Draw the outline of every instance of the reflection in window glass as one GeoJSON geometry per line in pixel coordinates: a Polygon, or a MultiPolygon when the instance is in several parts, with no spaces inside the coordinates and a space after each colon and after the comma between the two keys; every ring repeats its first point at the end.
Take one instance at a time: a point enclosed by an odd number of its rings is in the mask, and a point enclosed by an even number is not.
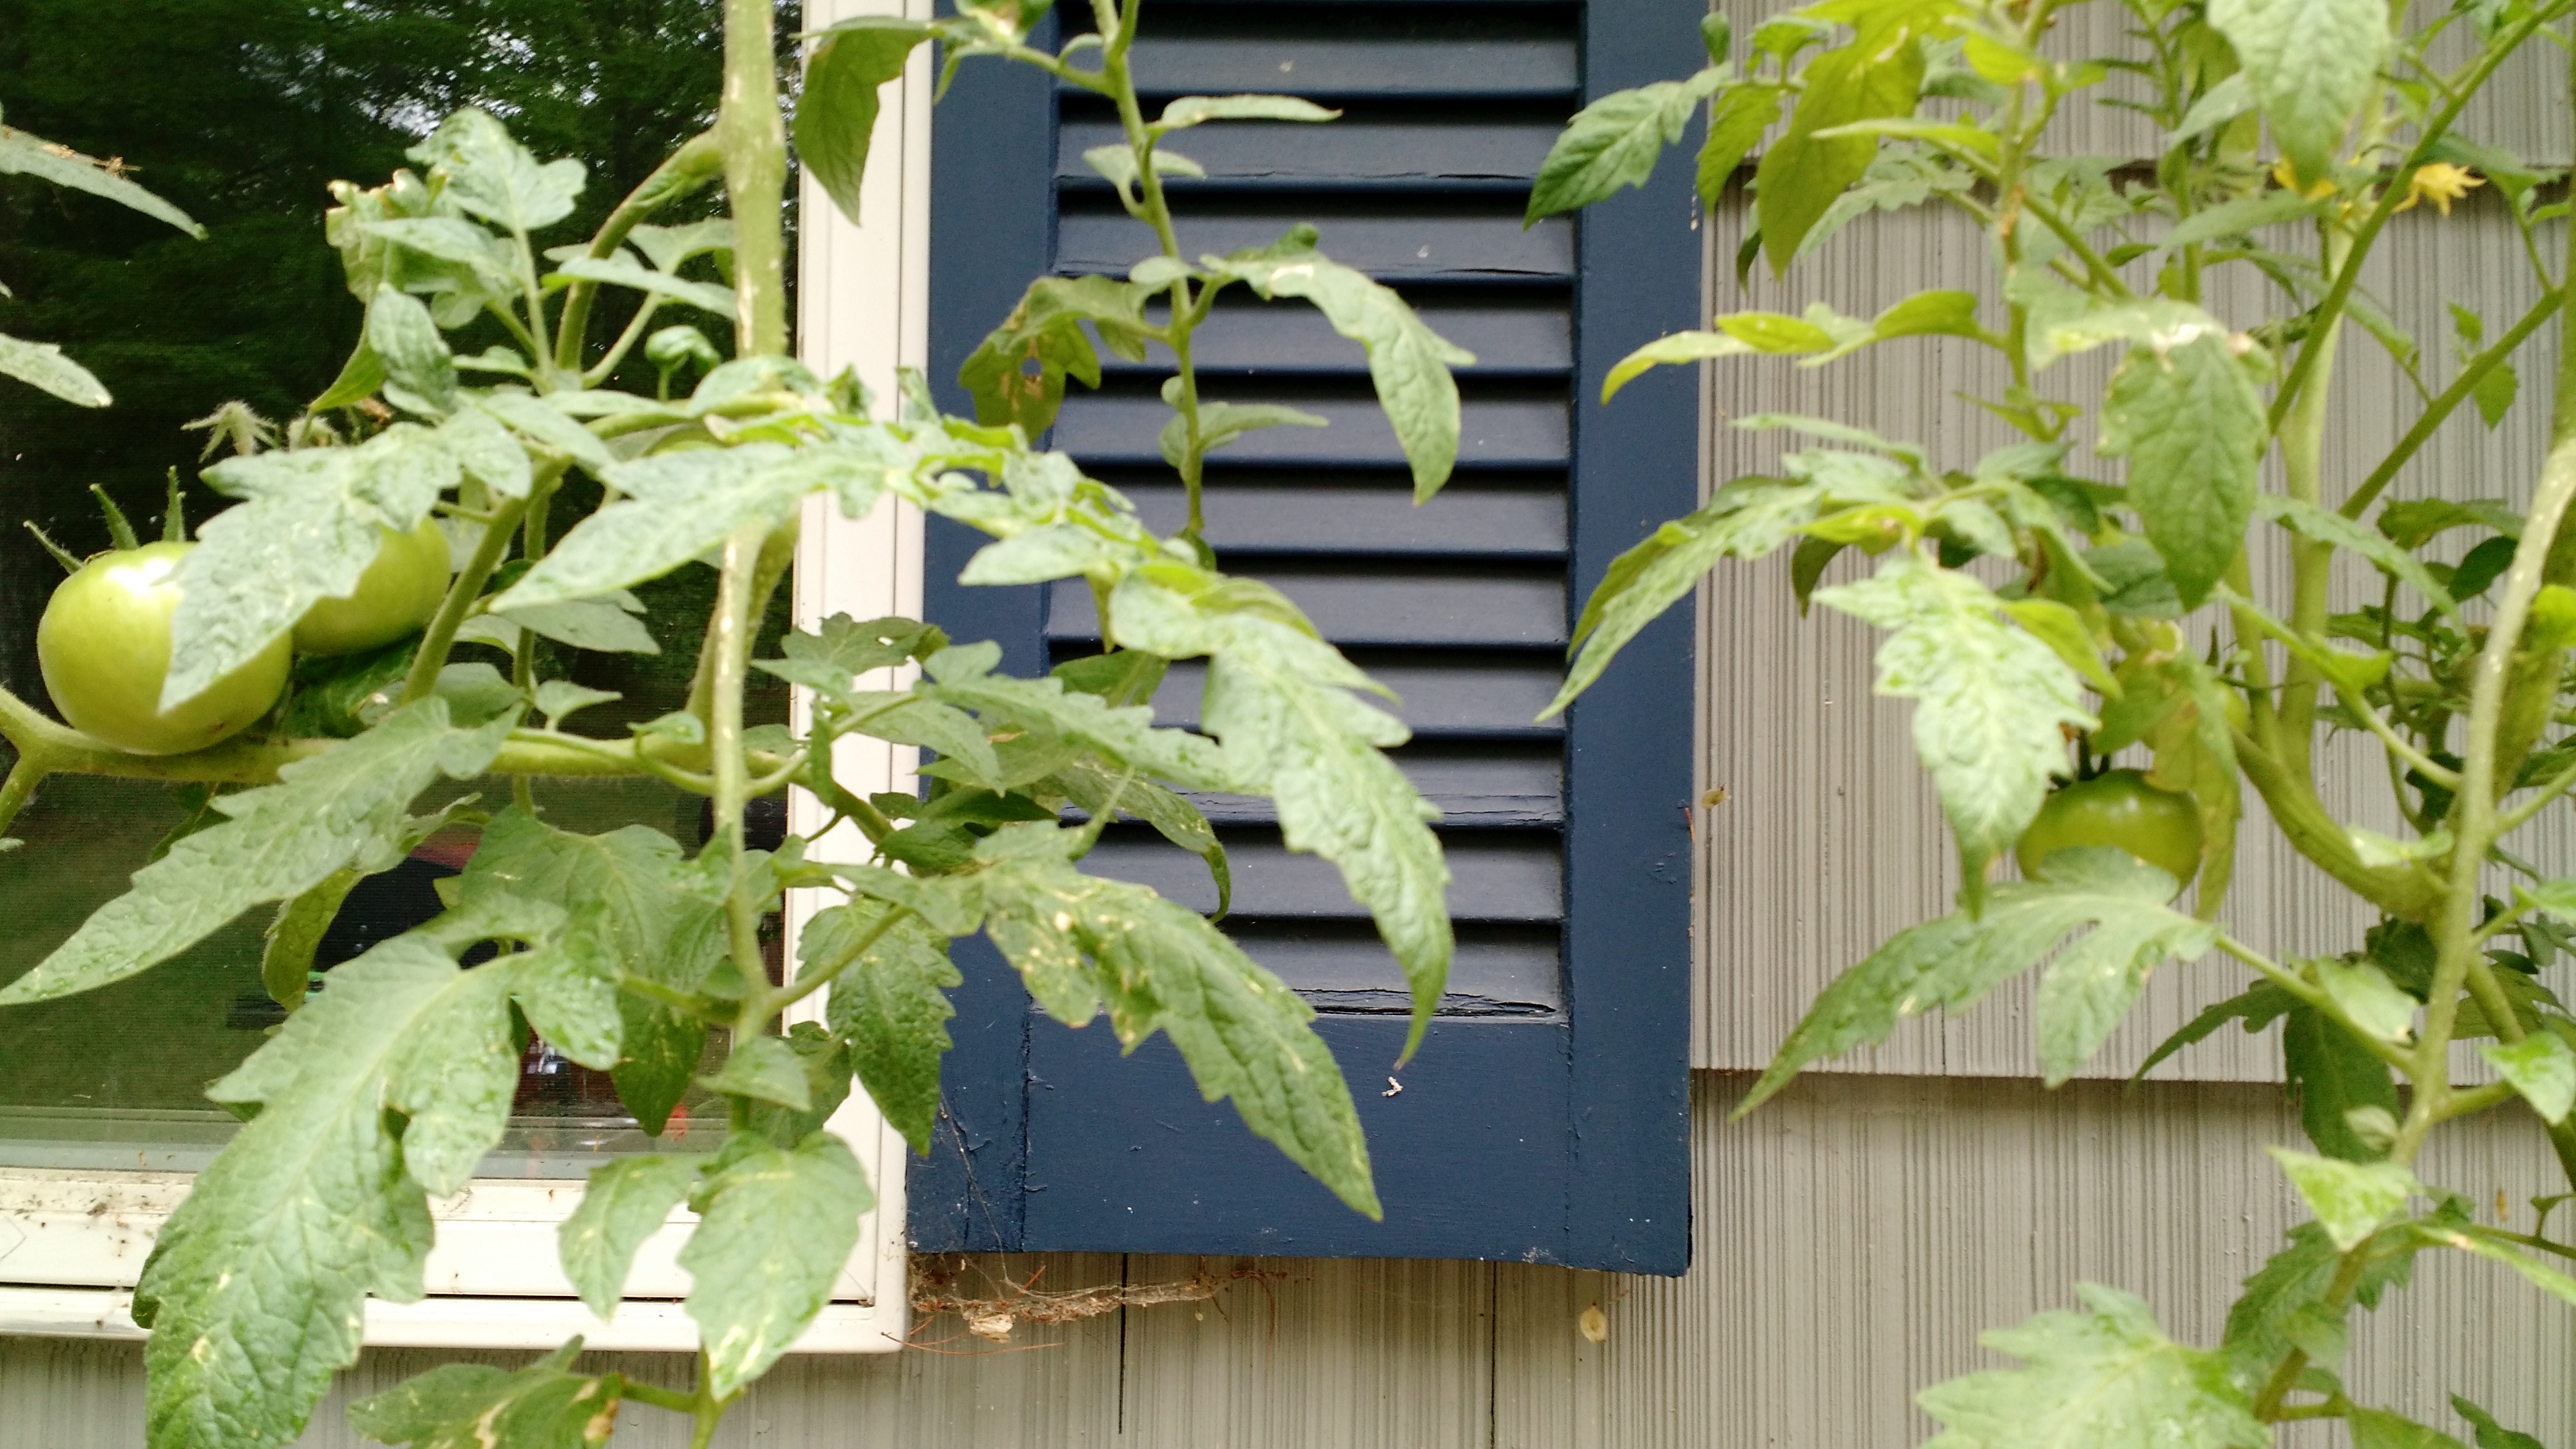
{"type": "MultiPolygon", "coordinates": [[[[540,157],[579,157],[589,174],[580,209],[539,244],[580,239],[676,145],[714,120],[720,47],[717,0],[325,0],[128,0],[106,26],[93,0],[0,0],[0,121],[118,164],[207,226],[203,242],[104,202],[0,175],[0,332],[61,344],[114,392],[114,407],[85,411],[0,379],[0,685],[42,708],[49,704],[34,656],[35,625],[61,573],[20,521],[33,522],[75,555],[110,546],[90,486],[102,487],[148,537],[160,530],[168,471],[177,468],[190,518],[201,520],[227,503],[194,481],[209,435],[186,426],[236,400],[272,423],[295,418],[337,375],[357,336],[361,312],[322,233],[330,181],[381,185],[444,114],[469,103],[493,112],[540,157]]],[[[260,984],[264,907],[142,976],[79,997],[0,1012],[0,1165],[183,1170],[203,1165],[232,1121],[201,1095],[285,1017],[260,984]]],[[[35,966],[205,804],[203,793],[120,780],[53,777],[11,830],[26,847],[0,856],[0,982],[35,966]]],[[[596,1153],[646,1145],[608,1081],[532,1041],[524,1060],[513,1131],[490,1172],[577,1177],[596,1153]]],[[[602,655],[549,647],[539,671],[623,695],[579,717],[584,732],[613,735],[683,704],[714,575],[694,567],[647,589],[659,655],[602,655]]],[[[316,956],[317,975],[437,912],[437,883],[471,858],[476,833],[452,828],[354,891],[316,956]]],[[[705,832],[700,801],[655,782],[539,782],[534,798],[550,823],[583,833],[647,824],[695,851],[705,832]]],[[[636,294],[603,289],[594,336],[613,337],[633,313],[636,294]]],[[[468,793],[493,810],[509,801],[508,782],[484,781],[425,797],[421,814],[468,793]]],[[[554,505],[559,529],[597,504],[596,487],[580,479],[554,505]]],[[[694,1148],[721,1131],[721,1112],[690,1119],[674,1120],[694,1148]]],[[[505,339],[490,320],[451,337],[462,354],[505,339]]],[[[650,393],[656,370],[636,356],[615,383],[650,393]]],[[[780,690],[751,700],[754,723],[785,721],[780,690]]],[[[724,318],[662,315],[698,324],[720,350],[731,340],[724,318]]],[[[715,212],[713,192],[665,221],[715,212]]],[[[376,425],[365,413],[335,419],[344,434],[376,425]]]]}

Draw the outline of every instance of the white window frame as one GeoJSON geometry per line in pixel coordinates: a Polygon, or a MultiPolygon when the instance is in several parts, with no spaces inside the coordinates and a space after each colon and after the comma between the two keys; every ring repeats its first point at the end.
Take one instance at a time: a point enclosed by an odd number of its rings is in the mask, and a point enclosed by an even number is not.
{"type": "MultiPolygon", "coordinates": [[[[685,1351],[697,1347],[697,1329],[681,1307],[688,1281],[675,1259],[695,1216],[682,1209],[641,1248],[628,1284],[629,1299],[604,1323],[581,1304],[557,1262],[556,1228],[581,1197],[579,1180],[485,1179],[431,1206],[439,1231],[425,1273],[429,1296],[414,1304],[368,1301],[364,1334],[367,1345],[460,1348],[550,1348],[579,1333],[596,1349],[685,1351]]],[[[801,205],[800,333],[805,360],[826,378],[849,366],[891,407],[898,367],[927,364],[931,55],[924,46],[884,96],[865,182],[865,227],[850,223],[808,178],[801,205]]],[[[192,1173],[0,1167],[0,1335],[141,1339],[130,1313],[132,1287],[160,1226],[190,1188],[192,1173]]],[[[858,1153],[878,1198],[830,1304],[792,1352],[879,1353],[903,1348],[909,1322],[904,1195],[906,1145],[860,1090],[826,1124],[858,1153]]],[[[865,520],[849,521],[818,497],[805,512],[795,571],[794,618],[807,628],[829,616],[917,615],[922,604],[922,520],[917,510],[890,498],[865,520]]],[[[869,740],[843,740],[835,757],[841,778],[865,790],[912,790],[917,752],[869,740]]],[[[930,0],[806,0],[808,29],[869,12],[930,18],[930,0]]],[[[787,947],[821,902],[800,890],[786,904],[787,947]]],[[[810,832],[827,814],[801,790],[790,796],[790,824],[810,832]]],[[[853,843],[838,836],[816,844],[815,855],[854,857],[853,843]]],[[[791,708],[801,730],[810,706],[800,689],[791,708]]],[[[799,1020],[820,1015],[819,997],[790,1013],[799,1020]]]]}

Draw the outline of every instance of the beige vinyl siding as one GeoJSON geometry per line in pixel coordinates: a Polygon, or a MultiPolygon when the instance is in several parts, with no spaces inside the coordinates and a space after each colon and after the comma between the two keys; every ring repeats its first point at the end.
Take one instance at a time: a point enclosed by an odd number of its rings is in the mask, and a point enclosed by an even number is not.
{"type": "MultiPolygon", "coordinates": [[[[1974,1344],[1977,1331],[2073,1304],[2072,1283],[2095,1280],[2145,1295],[2177,1337],[2214,1342],[2235,1289],[2301,1216],[2261,1148],[2297,1135],[2272,1089],[2230,1084],[2079,1082],[2053,1094],[2021,1081],[1813,1076],[1739,1124],[1724,1120],[1747,1079],[1703,1072],[1695,1096],[1695,1268],[1676,1281],[1512,1265],[1407,1261],[1274,1261],[1280,1281],[1237,1283],[1211,1302],[1126,1311],[1070,1327],[1027,1329],[1001,1348],[965,1336],[953,1315],[927,1319],[900,1356],[789,1359],[734,1412],[720,1444],[845,1449],[1536,1449],[1871,1449],[1916,1443],[1933,1428],[1909,1403],[1922,1385],[2006,1361],[1974,1344]],[[1577,1317],[1597,1301],[1609,1317],[1606,1344],[1584,1341],[1577,1317]]],[[[2458,1391],[2553,1446],[2576,1441],[2576,1314],[2485,1263],[2427,1254],[2414,1285],[2361,1319],[2345,1376],[2356,1397],[2463,1430],[2443,1406],[2458,1391]]],[[[0,1341],[0,1449],[123,1449],[143,1441],[141,1350],[121,1343],[0,1341]]],[[[2504,1115],[2437,1139],[2423,1175],[2478,1199],[2484,1219],[2529,1229],[2528,1197],[2551,1186],[2550,1156],[2527,1121],[2504,1115]]],[[[987,1271],[1056,1288],[1185,1279],[1199,1266],[1190,1259],[1053,1255],[981,1261],[987,1271]]],[[[373,1352],[318,1414],[306,1449],[353,1447],[341,1408],[444,1356],[373,1352]]],[[[632,1412],[622,1449],[674,1449],[685,1440],[672,1416],[632,1412]]],[[[637,1376],[674,1382],[684,1362],[628,1356],[607,1361],[637,1376]]],[[[2285,1449],[2331,1442],[2305,1425],[2282,1435],[2285,1449]]]]}

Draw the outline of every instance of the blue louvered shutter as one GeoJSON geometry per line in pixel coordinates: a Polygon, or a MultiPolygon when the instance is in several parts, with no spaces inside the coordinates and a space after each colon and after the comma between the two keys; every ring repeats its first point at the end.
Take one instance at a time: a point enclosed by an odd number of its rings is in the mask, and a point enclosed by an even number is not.
{"type": "MultiPolygon", "coordinates": [[[[1218,124],[1176,139],[1209,179],[1173,188],[1189,254],[1266,244],[1299,220],[1319,226],[1325,252],[1400,288],[1437,330],[1469,349],[1460,468],[1445,493],[1420,509],[1357,350],[1309,310],[1233,295],[1199,335],[1203,386],[1219,399],[1292,403],[1332,419],[1330,429],[1274,428],[1218,454],[1205,491],[1210,539],[1228,570],[1277,585],[1353,658],[1398,692],[1415,737],[1397,758],[1443,817],[1459,946],[1444,1007],[1417,1059],[1390,1077],[1406,1028],[1402,975],[1329,864],[1284,852],[1266,806],[1203,801],[1230,846],[1236,889],[1228,931],[1311,1002],[1361,1105],[1386,1221],[1361,1220],[1194,1089],[1176,1052],[1157,1038],[1123,1061],[1106,1026],[1070,1032],[1044,1019],[988,944],[967,941],[938,1142],[908,1189],[913,1239],[920,1250],[1077,1250],[1501,1258],[1671,1273],[1686,1266],[1691,686],[1689,620],[1678,612],[1642,636],[1564,725],[1532,723],[1559,681],[1572,608],[1622,549],[1695,502],[1698,425],[1691,377],[1668,369],[1630,386],[1609,410],[1589,402],[1615,359],[1699,312],[1700,266],[1685,160],[1668,160],[1652,185],[1574,218],[1521,225],[1529,182],[1563,120],[1587,99],[1692,65],[1699,8],[1682,0],[1607,0],[1601,4],[1155,2],[1134,61],[1149,95],[1292,92],[1345,110],[1332,125],[1218,124]]],[[[1124,272],[1152,243],[1079,158],[1118,136],[1113,113],[1029,69],[971,63],[935,113],[931,366],[945,406],[966,413],[957,367],[1037,273],[1124,272]]],[[[1012,669],[1030,673],[1099,647],[1087,589],[968,589],[952,583],[977,539],[934,523],[927,613],[957,637],[1001,640],[1012,669]]],[[[1161,369],[1110,362],[1102,389],[1070,394],[1052,439],[1169,531],[1184,502],[1156,447],[1161,369]]],[[[1195,858],[1119,826],[1086,863],[1208,909],[1214,893],[1195,858]]],[[[1156,701],[1168,723],[1194,722],[1202,670],[1181,665],[1156,701]]]]}

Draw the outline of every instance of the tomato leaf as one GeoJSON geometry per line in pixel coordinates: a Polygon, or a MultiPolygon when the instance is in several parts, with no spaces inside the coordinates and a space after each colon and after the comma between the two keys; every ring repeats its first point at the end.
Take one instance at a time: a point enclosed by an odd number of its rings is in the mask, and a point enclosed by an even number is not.
{"type": "Polygon", "coordinates": [[[1722,199],[1724,190],[1745,157],[1780,116],[1784,89],[1774,84],[1747,81],[1728,85],[1718,95],[1697,164],[1696,187],[1704,208],[1714,213],[1722,199]]]}
{"type": "Polygon", "coordinates": [[[408,803],[438,775],[469,779],[487,765],[516,721],[515,710],[471,730],[451,725],[447,700],[434,698],[397,710],[378,726],[320,756],[285,766],[277,784],[222,797],[216,804],[230,819],[178,841],[163,858],[135,873],[133,889],[102,907],[35,968],[0,990],[0,1006],[68,996],[129,977],[188,948],[253,905],[291,899],[349,865],[367,873],[388,868],[399,857],[408,803]]]}
{"type": "Polygon", "coordinates": [[[2558,1037],[2544,1032],[2532,1035],[2513,1045],[2482,1044],[2480,1053],[2520,1093],[2544,1121],[2554,1124],[2565,1119],[2576,1100],[2576,1051],[2558,1037]]]}
{"type": "Polygon", "coordinates": [[[199,528],[197,546],[180,559],[174,578],[182,596],[172,621],[171,665],[160,701],[164,711],[194,697],[265,651],[321,599],[348,597],[385,543],[385,532],[410,532],[460,474],[457,459],[436,433],[413,424],[397,424],[358,446],[301,449],[225,459],[202,474],[211,487],[246,501],[213,517],[199,528]]]}
{"type": "Polygon", "coordinates": [[[975,400],[977,421],[991,425],[1018,423],[1032,438],[1050,428],[1060,408],[1068,375],[1096,389],[1101,379],[1098,356],[1082,324],[1089,321],[1112,351],[1136,361],[1143,359],[1148,325],[1142,310],[1150,289],[1109,276],[1034,280],[1003,324],[990,333],[960,368],[959,382],[975,400]]]}
{"type": "Polygon", "coordinates": [[[622,1157],[592,1169],[580,1203],[557,1230],[560,1265],[585,1304],[602,1320],[609,1320],[622,1296],[634,1255],[644,1241],[664,1226],[695,1185],[701,1159],[652,1154],[622,1157]]]}
{"type": "Polygon", "coordinates": [[[2001,601],[1976,579],[1899,555],[1874,578],[1815,592],[1814,600],[1894,632],[1878,651],[1875,693],[1919,701],[1912,727],[1917,750],[1932,775],[1962,853],[1966,898],[1974,909],[1987,861],[2010,846],[2040,807],[2052,775],[2066,772],[2063,725],[2089,730],[2097,721],[2082,707],[2077,676],[2047,644],[2000,621],[2001,601]]]}
{"type": "Polygon", "coordinates": [[[1525,228],[1545,217],[1602,201],[1621,189],[1645,184],[1663,148],[1678,141],[1697,107],[1729,80],[1731,67],[1712,66],[1683,81],[1660,81],[1603,96],[1576,114],[1553,143],[1536,176],[1525,212],[1525,228]]]}
{"type": "Polygon", "coordinates": [[[1415,1003],[1408,1057],[1441,999],[1455,943],[1444,899],[1450,873],[1428,822],[1439,814],[1383,752],[1411,737],[1402,723],[1352,693],[1378,687],[1334,648],[1295,626],[1293,606],[1183,566],[1163,566],[1154,577],[1132,574],[1114,590],[1111,601],[1122,643],[1168,658],[1211,657],[1201,716],[1205,728],[1224,742],[1229,768],[1247,789],[1266,789],[1276,803],[1286,846],[1324,856],[1338,867],[1353,898],[1367,907],[1407,976],[1415,1003]]]}
{"type": "Polygon", "coordinates": [[[2297,1097],[2304,1132],[2320,1153],[2354,1162],[2370,1162],[2386,1155],[2362,1139],[2350,1123],[2352,1111],[2375,1107],[2394,1115],[2400,1106],[2391,1067],[2317,1009],[2300,1004],[2285,1014],[2283,1046],[2287,1084],[2297,1097]]]}
{"type": "MultiPolygon", "coordinates": [[[[219,1103],[260,1108],[201,1175],[162,1230],[136,1291],[136,1314],[156,1330],[146,1353],[154,1443],[207,1448],[283,1444],[297,1434],[336,1370],[356,1361],[364,1297],[417,1301],[433,1232],[424,1191],[455,1192],[502,1134],[517,1080],[518,1051],[510,1035],[510,1001],[525,983],[521,955],[462,971],[453,955],[483,928],[466,925],[442,943],[433,929],[398,937],[333,972],[331,988],[291,1017],[281,1032],[208,1092],[219,1103]]],[[[538,921],[560,918],[521,903],[516,913],[538,921]]]]}
{"type": "Polygon", "coordinates": [[[2355,1162],[2306,1154],[2275,1146],[2267,1149],[2313,1213],[2338,1252],[2350,1252],[2403,1208],[2409,1196],[2425,1190],[2403,1166],[2388,1162],[2355,1162]]]}
{"type": "Polygon", "coordinates": [[[879,1110],[917,1152],[927,1154],[938,1105],[940,1062],[952,1043],[945,1024],[955,1013],[946,993],[963,981],[948,955],[948,938],[908,910],[861,949],[891,908],[879,901],[864,898],[824,910],[809,920],[799,938],[800,975],[829,969],[855,952],[858,958],[831,981],[826,1001],[826,1020],[833,1033],[847,1042],[858,1077],[879,1110]]]}
{"type": "MultiPolygon", "coordinates": [[[[494,816],[462,878],[459,901],[469,905],[492,894],[558,902],[568,917],[559,948],[585,971],[606,982],[634,976],[679,991],[696,991],[726,950],[720,900],[708,891],[673,839],[639,824],[595,837],[554,830],[513,807],[494,816]]],[[[693,1015],[632,992],[617,997],[619,1049],[610,1066],[619,1097],[650,1133],[659,1133],[699,1067],[705,1040],[705,1024],[693,1015]]]]}
{"type": "Polygon", "coordinates": [[[1474,355],[1440,337],[1392,290],[1316,251],[1317,232],[1299,225],[1271,247],[1201,259],[1208,271],[1247,282],[1262,298],[1299,297],[1317,306],[1338,334],[1364,344],[1375,391],[1410,464],[1417,501],[1431,497],[1448,479],[1456,461],[1460,422],[1458,391],[1449,368],[1474,363],[1474,355]]]}
{"type": "Polygon", "coordinates": [[[2211,0],[2208,21],[2232,43],[2272,129],[2273,137],[2302,180],[2313,182],[2327,177],[2348,123],[2367,97],[2389,43],[2388,10],[2373,0],[2211,0]]]}
{"type": "Polygon", "coordinates": [[[694,450],[637,459],[607,468],[603,480],[629,495],[584,519],[491,606],[503,612],[590,598],[655,578],[716,548],[735,531],[751,523],[774,529],[793,516],[802,497],[853,467],[853,460],[830,448],[793,449],[776,443],[754,443],[732,448],[694,450]]]}
{"type": "Polygon", "coordinates": [[[56,344],[31,342],[0,333],[0,375],[13,377],[74,405],[95,408],[109,406],[113,396],[95,376],[65,355],[56,344]]]}
{"type": "Polygon", "coordinates": [[[1824,502],[1824,490],[1817,484],[1766,477],[1746,477],[1729,481],[1700,510],[1661,525],[1654,534],[1615,559],[1587,602],[1572,636],[1573,661],[1562,687],[1541,718],[1561,712],[1607,668],[1619,649],[1686,594],[1719,558],[1762,556],[1788,540],[1799,526],[1813,519],[1824,502]]]}
{"type": "Polygon", "coordinates": [[[624,1382],[615,1375],[592,1377],[569,1371],[583,1345],[577,1337],[553,1353],[514,1373],[480,1364],[449,1364],[430,1370],[386,1392],[349,1405],[350,1428],[372,1440],[419,1449],[484,1449],[495,1444],[517,1449],[594,1449],[607,1443],[615,1425],[624,1382]]]}
{"type": "Polygon", "coordinates": [[[2279,494],[2259,493],[2254,502],[2264,516],[2301,535],[2358,554],[2382,574],[2404,582],[2446,615],[2456,612],[2452,596],[2413,554],[2378,531],[2327,509],[2279,494]]]}
{"type": "Polygon", "coordinates": [[[2162,557],[2184,608],[2198,607],[2242,546],[2257,494],[2260,452],[2267,434],[2266,411],[2248,366],[2232,352],[2226,337],[2203,330],[2177,346],[2133,348],[2114,375],[2104,406],[2100,453],[2129,458],[2128,501],[2143,521],[2147,537],[2162,557]]]}
{"type": "Polygon", "coordinates": [[[1909,115],[1917,104],[1926,69],[1919,37],[1948,24],[1945,7],[1889,7],[1850,43],[1813,59],[1806,68],[1803,88],[1785,133],[1765,151],[1756,173],[1756,209],[1762,248],[1776,274],[1784,271],[1811,230],[1850,184],[1864,176],[1880,144],[1875,136],[1849,134],[1823,139],[1815,134],[1864,121],[1909,115]]]}
{"type": "Polygon", "coordinates": [[[1903,931],[1828,986],[1794,1029],[1737,1113],[1748,1112],[1785,1086],[1803,1066],[1861,1045],[1882,1043],[1901,1020],[1938,1008],[1954,1015],[1965,1010],[2002,982],[2030,968],[2079,927],[2095,927],[2060,951],[2041,982],[2037,1027],[2042,1062],[2051,1085],[2066,1079],[2091,1055],[2142,989],[2147,972],[2164,959],[2195,960],[2211,948],[2216,928],[2169,909],[2172,878],[2115,849],[2089,848],[2057,852],[2048,881],[2004,884],[1993,889],[1980,916],[1956,914],[1903,931]]]}
{"type": "Polygon", "coordinates": [[[106,199],[164,222],[202,241],[206,230],[178,208],[129,179],[108,164],[14,128],[0,127],[0,174],[29,175],[56,185],[106,199]]]}
{"type": "Polygon", "coordinates": [[[1243,94],[1219,97],[1183,96],[1170,102],[1150,129],[1159,134],[1217,120],[1258,120],[1315,123],[1337,119],[1342,112],[1319,106],[1308,100],[1282,95],[1243,94]]]}
{"type": "Polygon", "coordinates": [[[818,1131],[789,1151],[746,1137],[708,1173],[692,1204],[702,1216],[678,1262],[693,1278],[685,1309],[701,1329],[707,1390],[721,1400],[761,1375],[789,1348],[825,1305],[859,1238],[859,1217],[875,1204],[862,1168],[845,1143],[818,1131]]]}
{"type": "Polygon", "coordinates": [[[1382,1217],[1357,1116],[1340,1069],[1310,1024],[1315,1013],[1297,995],[1198,915],[1140,886],[1082,875],[1066,859],[1080,834],[1044,824],[1005,826],[976,849],[988,908],[987,932],[1051,1013],[1073,1025],[1090,1019],[1105,998],[1119,1042],[1130,1050],[1158,1029],[1179,1049],[1206,1099],[1230,1098],[1252,1132],[1272,1142],[1355,1210],[1373,1219],[1382,1217]]]}
{"type": "MultiPolygon", "coordinates": [[[[2294,1324],[2318,1312],[2340,1267],[2340,1254],[2319,1224],[2306,1221],[2288,1229],[2289,1245],[2274,1254],[2256,1273],[2244,1280],[2244,1290],[2228,1313],[2221,1350],[2236,1366],[2240,1382],[2259,1383],[2294,1346],[2294,1324]]],[[[2406,1286],[2411,1276],[2412,1248],[2373,1255],[2356,1282],[2351,1298],[2373,1311],[2388,1288],[2406,1286]]]]}
{"type": "Polygon", "coordinates": [[[450,115],[429,138],[406,153],[446,181],[445,195],[468,212],[520,235],[533,234],[571,215],[584,184],[584,163],[569,158],[543,163],[510,136],[503,124],[486,112],[469,106],[450,115]]]}
{"type": "Polygon", "coordinates": [[[935,32],[929,24],[893,16],[861,16],[840,22],[823,31],[809,57],[793,123],[795,147],[805,167],[853,224],[860,221],[864,171],[880,109],[881,87],[901,77],[912,51],[935,32]]]}
{"type": "Polygon", "coordinates": [[[1241,785],[1222,745],[1184,730],[1154,728],[1152,707],[1145,705],[1113,707],[1097,695],[1069,689],[1057,678],[1020,679],[991,672],[1000,651],[988,644],[947,649],[931,655],[923,665],[933,681],[915,691],[925,698],[976,712],[990,734],[1009,726],[1051,734],[1190,789],[1234,790],[1241,785]]]}
{"type": "Polygon", "coordinates": [[[2096,1284],[2079,1284],[2077,1291],[2090,1313],[2040,1313],[2014,1328],[1982,1334],[1982,1344],[2026,1361],[2020,1369],[1974,1373],[1936,1385],[1916,1396],[1919,1404],[1946,1427],[1924,1449],[2034,1449],[2076,1443],[2105,1449],[2268,1449],[2271,1433],[2253,1414],[2248,1391],[2232,1380],[2221,1355],[2176,1344],[2162,1333],[2147,1303],[2133,1295],[2096,1284]]]}
{"type": "Polygon", "coordinates": [[[2505,1428],[2493,1416],[2476,1404],[2455,1393],[2449,1400],[2454,1410],[2475,1429],[2477,1449],[2546,1449],[2542,1442],[2529,1435],[2505,1428]]]}
{"type": "Polygon", "coordinates": [[[2454,1437],[2408,1419],[2391,1411],[2354,1406],[2347,1410],[2344,1417],[2350,1432],[2354,1449],[2466,1449],[2454,1437]]]}

